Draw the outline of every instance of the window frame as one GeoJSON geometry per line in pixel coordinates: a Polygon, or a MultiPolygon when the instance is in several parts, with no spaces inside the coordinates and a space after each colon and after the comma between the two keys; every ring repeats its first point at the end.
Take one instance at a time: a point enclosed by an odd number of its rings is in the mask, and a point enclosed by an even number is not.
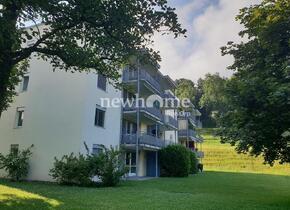
{"type": "Polygon", "coordinates": [[[11,153],[16,154],[19,152],[19,144],[11,144],[10,147],[10,153],[13,154],[11,153]],[[13,151],[14,150],[16,151],[13,151]]]}
{"type": "Polygon", "coordinates": [[[92,150],[91,154],[94,155],[98,155],[102,153],[103,151],[104,153],[104,150],[101,144],[93,144],[92,146],[92,150]],[[95,149],[97,152],[94,152],[95,149]]]}
{"type": "Polygon", "coordinates": [[[29,84],[30,78],[30,76],[28,75],[24,75],[22,79],[21,92],[25,92],[28,91],[29,84]],[[24,82],[27,81],[27,83],[24,82]],[[25,80],[26,79],[28,80],[25,80]]]}
{"type": "Polygon", "coordinates": [[[101,90],[106,92],[107,90],[107,77],[101,74],[98,74],[97,79],[97,88],[101,90]],[[100,79],[104,79],[105,80],[101,82],[100,79]],[[103,84],[104,84],[104,87],[100,86],[103,84]],[[105,83],[102,83],[103,82],[105,83]]]}
{"type": "Polygon", "coordinates": [[[22,128],[23,126],[24,119],[25,107],[17,107],[16,110],[15,121],[14,125],[16,125],[13,127],[18,128],[22,128]],[[20,116],[21,118],[21,126],[20,123],[20,116]],[[20,114],[21,112],[21,116],[20,114]]]}
{"type": "Polygon", "coordinates": [[[103,108],[98,105],[96,105],[95,110],[94,125],[97,127],[105,128],[106,111],[107,110],[103,108]],[[103,122],[101,126],[99,123],[100,118],[99,120],[99,114],[98,115],[97,117],[97,113],[99,113],[100,113],[101,111],[103,114],[103,122]]]}

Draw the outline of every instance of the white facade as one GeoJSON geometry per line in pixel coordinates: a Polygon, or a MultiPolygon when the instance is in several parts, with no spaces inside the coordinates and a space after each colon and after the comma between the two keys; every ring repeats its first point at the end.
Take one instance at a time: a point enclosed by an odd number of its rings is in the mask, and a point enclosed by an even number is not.
{"type": "MultiPolygon", "coordinates": [[[[105,108],[105,119],[103,127],[95,126],[95,108],[100,105],[100,98],[104,97],[108,98],[121,97],[121,92],[108,84],[106,91],[102,90],[97,87],[97,75],[93,74],[79,73],[68,73],[60,70],[52,71],[51,65],[47,62],[33,58],[30,63],[29,74],[28,72],[29,80],[27,88],[23,93],[21,90],[9,109],[2,113],[0,120],[0,153],[5,154],[9,153],[11,145],[15,144],[19,145],[19,149],[23,149],[28,147],[33,144],[34,146],[32,150],[33,154],[30,163],[30,171],[28,179],[35,180],[50,180],[49,171],[52,168],[55,156],[59,158],[66,154],[85,152],[84,141],[91,151],[94,144],[102,144],[106,146],[118,146],[120,139],[121,113],[121,108],[105,108]],[[17,126],[17,109],[24,110],[23,126],[17,126]]],[[[0,175],[5,175],[4,171],[0,171],[0,175]]],[[[19,91],[23,86],[20,83],[19,91]]]]}

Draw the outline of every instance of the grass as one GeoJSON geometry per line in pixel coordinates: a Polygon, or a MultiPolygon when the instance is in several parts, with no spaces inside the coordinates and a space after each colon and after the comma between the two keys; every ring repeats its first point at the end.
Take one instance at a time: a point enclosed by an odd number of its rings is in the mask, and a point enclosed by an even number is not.
{"type": "Polygon", "coordinates": [[[281,165],[277,163],[272,167],[268,165],[263,164],[263,157],[253,157],[246,154],[239,154],[235,151],[234,147],[232,147],[228,144],[221,144],[219,138],[212,135],[208,129],[203,135],[205,141],[201,149],[205,152],[205,157],[203,161],[206,170],[217,171],[243,172],[256,173],[270,174],[285,175],[290,175],[290,165],[288,164],[281,165]]]}
{"type": "Polygon", "coordinates": [[[233,148],[227,145],[220,144],[218,138],[211,136],[208,132],[203,134],[206,140],[203,146],[206,155],[204,161],[206,171],[202,173],[185,178],[161,178],[143,181],[127,181],[115,188],[85,188],[64,186],[60,186],[51,183],[33,182],[29,182],[15,183],[0,179],[0,210],[47,210],[51,209],[68,210],[137,209],[165,209],[200,209],[204,210],[211,209],[247,209],[251,210],[258,209],[264,210],[271,209],[290,209],[290,176],[285,176],[290,174],[289,166],[276,166],[273,168],[263,165],[261,157],[257,159],[242,155],[236,154],[233,148]]]}
{"type": "Polygon", "coordinates": [[[74,210],[107,209],[212,209],[290,209],[290,176],[285,176],[222,172],[205,172],[205,173],[192,176],[188,178],[162,178],[144,181],[129,181],[122,183],[118,188],[85,188],[61,186],[45,183],[13,183],[3,180],[0,181],[0,209],[10,210],[16,210],[20,209],[27,210],[65,209],[74,210]]]}

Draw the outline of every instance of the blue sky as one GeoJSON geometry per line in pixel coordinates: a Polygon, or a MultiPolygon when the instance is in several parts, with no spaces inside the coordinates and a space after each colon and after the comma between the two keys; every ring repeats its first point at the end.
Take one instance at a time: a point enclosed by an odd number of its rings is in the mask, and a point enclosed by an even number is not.
{"type": "Polygon", "coordinates": [[[222,57],[220,51],[220,47],[225,45],[229,41],[241,41],[237,33],[243,28],[239,23],[235,21],[235,17],[238,13],[240,8],[260,2],[260,0],[169,0],[169,4],[177,9],[176,11],[180,21],[187,30],[187,34],[188,38],[179,38],[175,39],[171,36],[165,36],[157,35],[155,38],[155,42],[154,49],[159,50],[162,57],[161,68],[162,73],[170,75],[173,79],[186,78],[196,81],[198,78],[202,77],[207,73],[213,73],[218,72],[223,76],[230,76],[232,73],[225,68],[230,65],[233,60],[230,56],[222,57]]]}

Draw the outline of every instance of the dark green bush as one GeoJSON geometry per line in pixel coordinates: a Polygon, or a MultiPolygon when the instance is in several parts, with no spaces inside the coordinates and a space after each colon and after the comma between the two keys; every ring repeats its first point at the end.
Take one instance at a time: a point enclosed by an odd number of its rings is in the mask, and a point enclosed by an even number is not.
{"type": "Polygon", "coordinates": [[[160,160],[160,175],[164,177],[185,177],[189,175],[190,169],[190,162],[191,164],[190,158],[190,154],[188,149],[181,145],[170,145],[160,150],[160,156],[159,154],[160,160]]]}
{"type": "Polygon", "coordinates": [[[195,153],[191,151],[189,151],[190,155],[190,173],[193,174],[197,174],[198,172],[198,161],[197,157],[195,153]]]}
{"type": "Polygon", "coordinates": [[[9,154],[5,156],[1,154],[0,155],[0,169],[3,169],[8,172],[8,176],[11,180],[15,181],[19,181],[27,177],[27,175],[29,171],[29,158],[30,158],[32,154],[31,149],[33,145],[32,146],[24,150],[20,151],[13,151],[9,153],[9,154]]]}
{"type": "Polygon", "coordinates": [[[72,153],[73,154],[63,156],[59,161],[56,157],[55,159],[54,166],[50,171],[50,174],[58,183],[68,185],[89,186],[94,184],[93,179],[95,176],[99,177],[102,182],[102,186],[114,186],[118,184],[121,178],[127,171],[124,164],[124,161],[121,160],[121,152],[111,147],[110,149],[103,147],[103,152],[97,155],[89,155],[91,154],[84,155],[80,154],[76,156],[72,153]]]}
{"type": "Polygon", "coordinates": [[[68,185],[72,185],[87,186],[93,184],[92,179],[95,175],[95,174],[98,169],[98,165],[99,163],[97,158],[94,158],[88,155],[86,156],[81,154],[77,155],[76,155],[72,153],[69,155],[65,155],[59,160],[55,157],[54,167],[50,170],[50,174],[58,183],[68,185]]]}

